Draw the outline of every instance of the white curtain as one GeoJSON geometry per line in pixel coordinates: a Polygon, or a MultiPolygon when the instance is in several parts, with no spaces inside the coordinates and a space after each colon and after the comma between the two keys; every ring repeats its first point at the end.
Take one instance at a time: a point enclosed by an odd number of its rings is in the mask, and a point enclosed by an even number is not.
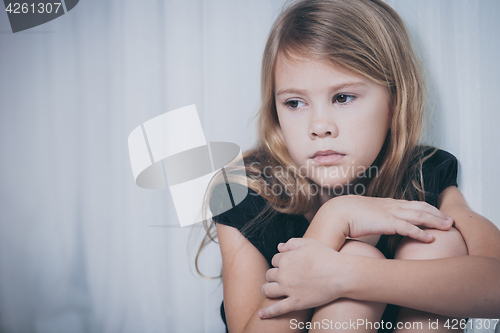
{"type": "MultiPolygon", "coordinates": [[[[201,228],[180,228],[169,190],[145,190],[135,186],[128,155],[127,136],[134,128],[157,115],[193,103],[197,105],[207,141],[225,141],[237,143],[244,151],[251,147],[256,138],[255,125],[251,120],[259,105],[259,80],[262,51],[271,25],[285,0],[219,1],[110,1],[82,0],[74,9],[56,20],[24,32],[12,34],[5,10],[0,15],[0,331],[13,332],[224,332],[218,309],[223,295],[220,280],[203,280],[194,272],[194,257],[203,233],[201,228]]],[[[500,226],[500,209],[494,200],[500,182],[494,166],[500,162],[500,153],[495,149],[500,137],[495,126],[500,123],[498,94],[500,72],[498,63],[500,2],[492,0],[418,1],[387,1],[405,18],[428,72],[433,115],[429,122],[427,141],[455,154],[460,161],[459,184],[471,207],[500,226]]],[[[208,275],[219,275],[221,266],[217,245],[212,243],[202,255],[200,268],[208,275]]]]}

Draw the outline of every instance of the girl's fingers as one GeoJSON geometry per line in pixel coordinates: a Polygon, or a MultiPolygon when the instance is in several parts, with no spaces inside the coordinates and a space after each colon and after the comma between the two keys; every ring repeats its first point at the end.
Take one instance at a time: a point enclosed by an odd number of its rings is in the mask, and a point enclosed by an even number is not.
{"type": "Polygon", "coordinates": [[[266,278],[268,282],[277,282],[277,280],[278,268],[270,268],[272,269],[268,269],[266,273],[266,278]]]}
{"type": "Polygon", "coordinates": [[[260,318],[270,318],[278,316],[289,312],[294,311],[293,304],[293,302],[288,298],[286,298],[268,307],[259,310],[258,314],[260,318]]]}
{"type": "Polygon", "coordinates": [[[415,225],[420,225],[431,228],[443,230],[449,230],[453,224],[453,220],[449,219],[444,220],[429,213],[421,210],[404,209],[394,213],[394,216],[399,219],[407,221],[415,225]]]}
{"type": "Polygon", "coordinates": [[[282,253],[278,253],[274,255],[271,262],[272,265],[277,268],[279,267],[279,261],[282,255],[283,257],[283,254],[282,253]]]}
{"type": "Polygon", "coordinates": [[[406,201],[404,199],[402,203],[400,203],[400,207],[404,209],[409,209],[417,211],[421,211],[435,216],[442,219],[443,220],[447,220],[448,216],[435,207],[423,201],[406,201]]]}
{"type": "Polygon", "coordinates": [[[434,237],[418,227],[406,221],[398,220],[395,224],[396,233],[400,235],[409,237],[423,242],[428,243],[433,241],[434,237]]]}
{"type": "Polygon", "coordinates": [[[294,250],[299,248],[304,245],[304,243],[307,241],[303,238],[291,238],[285,243],[279,243],[278,246],[278,250],[281,252],[285,252],[294,250]]]}
{"type": "Polygon", "coordinates": [[[286,296],[283,291],[280,285],[276,282],[265,283],[262,287],[262,292],[266,297],[271,298],[275,298],[279,297],[286,296]]]}

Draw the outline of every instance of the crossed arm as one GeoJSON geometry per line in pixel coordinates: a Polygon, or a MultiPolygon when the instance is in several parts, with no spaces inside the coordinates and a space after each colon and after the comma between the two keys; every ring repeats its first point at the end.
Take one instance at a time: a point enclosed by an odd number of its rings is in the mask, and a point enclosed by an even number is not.
{"type": "MultiPolygon", "coordinates": [[[[341,297],[392,304],[452,316],[487,317],[500,313],[500,286],[496,280],[500,273],[500,232],[490,221],[470,210],[457,187],[450,187],[441,193],[438,206],[442,212],[454,219],[456,228],[461,232],[468,247],[469,256],[432,260],[415,261],[374,259],[344,255],[337,252],[351,231],[340,223],[325,224],[326,219],[320,219],[321,215],[316,215],[303,239],[293,239],[279,249],[284,254],[314,254],[299,267],[295,264],[296,270],[302,270],[318,257],[326,257],[330,269],[324,269],[330,275],[326,284],[330,290],[325,290],[328,300],[320,300],[322,305],[341,297]],[[327,246],[306,237],[329,241],[327,246]],[[335,275],[335,267],[342,267],[342,274],[335,275]]],[[[267,282],[266,272],[270,268],[263,256],[238,230],[224,225],[217,225],[223,260],[223,279],[226,316],[230,332],[274,331],[279,332],[292,331],[289,320],[308,321],[314,312],[298,299],[289,295],[287,303],[281,299],[269,299],[260,291],[267,282]],[[263,320],[258,315],[258,311],[264,308],[264,317],[279,316],[263,320]]],[[[423,231],[401,224],[397,227],[391,226],[393,233],[409,233],[414,238],[425,237],[423,231]]]]}
{"type": "Polygon", "coordinates": [[[361,269],[365,272],[371,272],[370,275],[354,272],[361,280],[355,283],[362,288],[355,289],[346,296],[355,299],[371,300],[389,303],[420,310],[449,316],[466,317],[495,317],[500,313],[500,285],[497,280],[500,275],[500,231],[487,219],[471,210],[457,187],[451,186],[440,194],[438,205],[441,211],[454,219],[456,228],[460,231],[468,248],[469,256],[465,256],[434,260],[418,260],[414,261],[396,260],[367,260],[360,258],[361,263],[354,268],[361,269]]]}

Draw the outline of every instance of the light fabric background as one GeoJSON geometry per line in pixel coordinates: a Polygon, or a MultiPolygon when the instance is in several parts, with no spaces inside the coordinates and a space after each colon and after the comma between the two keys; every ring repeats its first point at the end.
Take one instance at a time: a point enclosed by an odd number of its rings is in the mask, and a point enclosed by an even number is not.
{"type": "MultiPolygon", "coordinates": [[[[271,25],[284,2],[280,0],[220,1],[110,1],[82,0],[72,11],[56,20],[24,32],[12,34],[4,10],[0,14],[0,331],[11,332],[223,332],[223,325],[218,312],[223,290],[219,280],[204,280],[194,273],[194,255],[202,235],[201,228],[180,228],[168,190],[144,190],[134,184],[127,149],[127,136],[136,126],[162,113],[193,103],[197,105],[207,141],[230,141],[247,150],[255,141],[255,124],[250,120],[259,107],[259,82],[261,55],[271,25]]],[[[500,2],[492,0],[390,0],[389,4],[401,14],[407,23],[427,69],[433,113],[427,131],[427,141],[453,153],[459,160],[459,186],[472,208],[500,226],[500,211],[497,193],[500,183],[496,168],[500,162],[499,143],[500,40],[500,2]]],[[[201,268],[207,274],[218,275],[221,265],[217,245],[211,245],[202,256],[201,268]]]]}

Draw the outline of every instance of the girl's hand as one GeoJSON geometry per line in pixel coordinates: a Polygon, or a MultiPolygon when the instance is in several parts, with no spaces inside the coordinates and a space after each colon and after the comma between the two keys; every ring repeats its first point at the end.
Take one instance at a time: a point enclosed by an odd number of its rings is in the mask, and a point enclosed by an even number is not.
{"type": "Polygon", "coordinates": [[[260,310],[258,314],[261,318],[268,318],[294,311],[312,308],[328,303],[343,296],[344,291],[350,281],[345,281],[349,262],[345,260],[347,256],[341,254],[313,238],[292,238],[286,243],[280,243],[277,248],[281,253],[276,254],[271,261],[274,268],[269,269],[266,274],[268,282],[263,285],[262,291],[268,298],[275,298],[284,296],[288,297],[273,305],[260,310]]]}
{"type": "Polygon", "coordinates": [[[453,219],[447,216],[435,207],[425,202],[417,201],[398,200],[390,198],[382,198],[368,197],[356,195],[346,195],[329,200],[320,208],[324,217],[337,216],[348,225],[344,228],[344,233],[346,237],[355,238],[370,235],[380,235],[384,234],[388,235],[397,234],[410,237],[423,242],[432,242],[434,237],[417,226],[443,230],[449,230],[453,224],[453,219]]]}
{"type": "Polygon", "coordinates": [[[443,230],[449,230],[453,224],[453,220],[437,209],[425,202],[348,195],[335,198],[326,202],[316,214],[303,238],[292,238],[285,244],[279,244],[278,248],[280,252],[273,257],[272,263],[275,268],[269,269],[266,274],[268,282],[263,285],[262,291],[268,298],[288,297],[269,307],[259,310],[260,318],[268,318],[291,312],[320,306],[345,296],[348,292],[351,281],[346,280],[355,257],[341,254],[323,243],[321,239],[329,240],[332,234],[338,234],[342,240],[339,244],[334,243],[333,248],[340,248],[346,237],[356,238],[369,235],[398,234],[426,242],[432,242],[434,237],[418,227],[419,226],[443,230]]]}

